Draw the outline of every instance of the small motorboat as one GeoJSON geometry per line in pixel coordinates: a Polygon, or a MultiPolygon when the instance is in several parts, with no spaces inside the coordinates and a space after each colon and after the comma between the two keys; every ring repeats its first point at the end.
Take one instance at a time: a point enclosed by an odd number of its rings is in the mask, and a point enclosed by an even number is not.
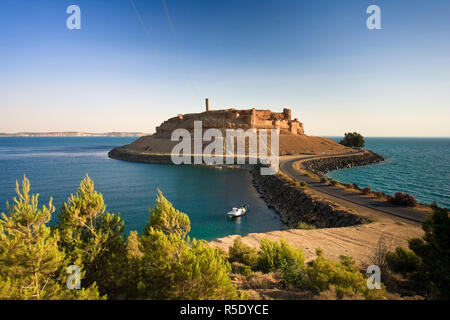
{"type": "Polygon", "coordinates": [[[238,217],[243,215],[247,212],[248,208],[248,206],[249,205],[245,204],[243,206],[239,208],[233,207],[231,211],[227,212],[227,215],[231,218],[238,217]]]}

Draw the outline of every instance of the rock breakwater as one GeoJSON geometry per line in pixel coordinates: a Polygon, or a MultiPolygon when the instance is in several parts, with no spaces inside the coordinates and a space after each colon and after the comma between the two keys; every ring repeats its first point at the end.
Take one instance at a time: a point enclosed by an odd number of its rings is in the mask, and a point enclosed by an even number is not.
{"type": "Polygon", "coordinates": [[[306,189],[303,189],[286,180],[280,174],[274,175],[263,176],[259,174],[259,170],[253,170],[253,184],[269,207],[273,208],[280,216],[283,222],[287,228],[296,228],[300,221],[314,226],[318,228],[344,227],[369,223],[369,219],[359,216],[337,206],[331,202],[314,196],[308,193],[306,189]]]}
{"type": "Polygon", "coordinates": [[[344,168],[348,168],[356,166],[362,166],[377,163],[384,161],[383,157],[371,151],[365,151],[363,154],[344,156],[322,158],[304,161],[302,164],[305,169],[315,174],[319,175],[323,175],[330,171],[344,168]]]}

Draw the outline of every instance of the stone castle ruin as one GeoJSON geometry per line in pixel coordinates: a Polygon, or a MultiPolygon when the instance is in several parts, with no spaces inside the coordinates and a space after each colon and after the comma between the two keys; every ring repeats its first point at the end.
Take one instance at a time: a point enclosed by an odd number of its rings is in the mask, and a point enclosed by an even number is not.
{"type": "MultiPolygon", "coordinates": [[[[292,119],[292,111],[285,107],[282,112],[273,112],[269,110],[262,110],[254,108],[238,110],[234,109],[211,110],[209,100],[205,100],[206,111],[200,113],[180,114],[161,123],[154,134],[141,137],[130,144],[115,148],[109,153],[109,157],[125,160],[158,163],[171,163],[171,157],[174,147],[187,139],[181,136],[172,140],[172,133],[177,129],[185,129],[189,131],[191,140],[191,155],[196,153],[193,147],[200,137],[196,137],[194,130],[194,123],[201,120],[201,137],[203,148],[207,147],[211,144],[213,139],[203,139],[203,134],[209,129],[218,129],[222,134],[222,138],[227,137],[226,129],[243,130],[245,138],[244,142],[246,154],[250,154],[250,145],[251,135],[247,135],[247,129],[265,129],[267,147],[271,152],[272,144],[272,133],[270,129],[280,129],[278,150],[280,155],[313,154],[326,154],[349,152],[347,148],[329,139],[305,135],[303,124],[296,119],[292,119]]],[[[228,154],[227,145],[227,139],[223,139],[223,154],[228,154]]],[[[237,137],[233,139],[235,147],[240,146],[237,137]]],[[[258,132],[259,137],[263,139],[265,137],[258,132]]],[[[258,138],[258,148],[261,141],[258,138]]]]}
{"type": "Polygon", "coordinates": [[[193,132],[194,126],[194,121],[202,121],[202,126],[204,130],[214,128],[223,130],[228,129],[241,129],[246,130],[251,128],[260,129],[280,129],[280,133],[285,134],[304,135],[303,123],[299,122],[297,118],[292,120],[291,110],[285,107],[282,112],[273,112],[270,110],[256,110],[255,108],[243,110],[237,110],[233,108],[221,110],[210,110],[208,98],[205,100],[206,112],[181,115],[169,119],[156,128],[155,138],[169,138],[174,129],[183,128],[193,132]]]}

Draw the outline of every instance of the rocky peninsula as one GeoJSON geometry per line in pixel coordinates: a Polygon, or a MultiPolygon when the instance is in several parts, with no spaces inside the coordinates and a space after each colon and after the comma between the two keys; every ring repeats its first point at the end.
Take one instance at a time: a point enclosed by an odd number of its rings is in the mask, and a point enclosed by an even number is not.
{"type": "MultiPolygon", "coordinates": [[[[179,142],[170,140],[172,132],[177,129],[184,129],[193,134],[195,121],[201,121],[203,130],[216,129],[224,133],[228,129],[240,129],[244,130],[253,129],[257,130],[264,129],[279,129],[279,155],[312,154],[336,154],[354,152],[354,150],[341,145],[327,138],[309,136],[305,134],[304,125],[296,118],[292,119],[291,110],[285,107],[282,112],[274,112],[270,110],[245,109],[239,110],[232,108],[220,110],[210,110],[208,101],[206,101],[206,112],[187,114],[180,114],[165,121],[156,128],[156,134],[143,136],[130,144],[115,148],[108,154],[111,158],[129,161],[156,163],[171,163],[170,155],[174,147],[179,142]]],[[[204,147],[209,143],[202,141],[204,147]]],[[[190,153],[194,154],[193,148],[190,153]]]]}
{"type": "MultiPolygon", "coordinates": [[[[285,170],[282,164],[281,170],[277,175],[261,176],[257,167],[250,167],[253,175],[253,184],[267,204],[279,214],[285,226],[285,230],[256,234],[249,234],[243,237],[244,243],[257,247],[261,238],[279,239],[284,238],[293,244],[301,246],[309,259],[314,258],[316,247],[322,247],[329,257],[337,259],[340,254],[352,254],[360,265],[364,264],[370,255],[375,253],[379,237],[385,237],[391,246],[401,245],[405,246],[409,238],[422,235],[422,231],[419,223],[391,215],[379,210],[345,201],[317,191],[291,172],[285,170]],[[300,230],[296,228],[302,223],[311,226],[312,230],[300,230]]],[[[383,161],[383,157],[367,150],[357,150],[343,146],[327,138],[309,136],[305,134],[304,125],[296,118],[292,119],[291,110],[285,107],[282,112],[251,109],[237,110],[233,108],[211,111],[207,99],[205,112],[190,114],[181,114],[169,119],[156,128],[156,134],[141,137],[129,145],[117,147],[108,153],[111,158],[129,161],[155,163],[172,163],[170,155],[173,148],[179,141],[171,141],[171,132],[180,128],[192,133],[195,121],[202,121],[204,129],[214,128],[224,132],[228,129],[279,129],[279,151],[280,159],[302,160],[302,169],[320,176],[331,170],[376,163],[383,161]]],[[[210,244],[226,249],[232,244],[236,236],[230,236],[214,240],[210,244]]]]}

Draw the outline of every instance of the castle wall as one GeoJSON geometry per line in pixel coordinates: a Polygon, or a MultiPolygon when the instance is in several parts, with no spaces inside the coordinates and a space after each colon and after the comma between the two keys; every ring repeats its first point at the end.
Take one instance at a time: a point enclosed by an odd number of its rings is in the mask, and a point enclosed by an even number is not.
{"type": "Polygon", "coordinates": [[[226,129],[247,129],[251,128],[264,129],[273,129],[278,128],[284,133],[298,134],[299,135],[304,134],[303,125],[297,119],[291,120],[291,110],[285,108],[282,113],[269,110],[258,110],[254,109],[240,110],[231,109],[219,110],[210,110],[202,113],[179,115],[164,122],[155,129],[158,136],[170,136],[172,131],[178,128],[183,128],[190,131],[194,129],[194,121],[201,120],[203,129],[213,128],[226,129]]]}

